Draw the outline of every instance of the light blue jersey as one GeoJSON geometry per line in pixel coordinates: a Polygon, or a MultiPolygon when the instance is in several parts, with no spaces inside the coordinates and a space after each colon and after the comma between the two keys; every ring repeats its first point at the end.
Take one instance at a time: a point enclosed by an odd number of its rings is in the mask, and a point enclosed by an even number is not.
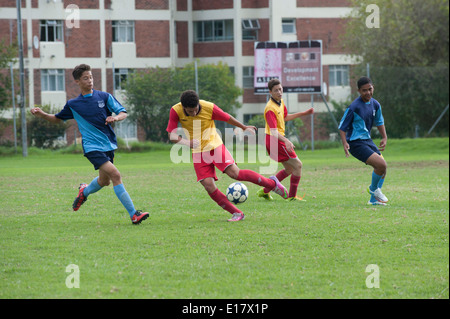
{"type": "Polygon", "coordinates": [[[93,89],[93,93],[84,96],[80,94],[77,98],[68,101],[62,110],[54,116],[62,120],[76,119],[82,137],[82,145],[85,154],[93,151],[98,151],[105,152],[117,149],[117,143],[116,136],[110,124],[105,126],[106,118],[114,113],[126,112],[125,109],[111,94],[93,89]]]}
{"type": "Polygon", "coordinates": [[[379,102],[372,98],[369,102],[365,103],[360,96],[354,100],[346,110],[338,128],[346,133],[346,140],[351,141],[359,139],[364,140],[371,139],[370,132],[373,126],[373,125],[378,126],[384,125],[384,119],[382,115],[381,106],[379,102]]]}

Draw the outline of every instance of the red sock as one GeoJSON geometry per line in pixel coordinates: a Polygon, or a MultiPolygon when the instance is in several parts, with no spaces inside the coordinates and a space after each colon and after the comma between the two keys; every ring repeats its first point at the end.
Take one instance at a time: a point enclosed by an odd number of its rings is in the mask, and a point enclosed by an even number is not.
{"type": "Polygon", "coordinates": [[[290,181],[290,187],[289,194],[289,198],[294,197],[297,195],[297,191],[298,187],[301,177],[301,176],[292,175],[290,181]]]}
{"type": "Polygon", "coordinates": [[[237,180],[242,181],[247,181],[257,185],[272,189],[276,186],[274,181],[259,174],[251,170],[240,169],[237,180]]]}
{"type": "Polygon", "coordinates": [[[208,193],[211,198],[221,207],[232,214],[237,213],[241,213],[243,212],[238,209],[237,209],[235,205],[233,205],[221,191],[217,188],[213,193],[208,193]]]}
{"type": "MultiPolygon", "coordinates": [[[[277,178],[280,182],[289,176],[289,174],[285,171],[287,170],[283,169],[277,173],[276,176],[277,178]]],[[[264,193],[268,193],[272,190],[271,189],[267,188],[264,188],[264,193]]]]}

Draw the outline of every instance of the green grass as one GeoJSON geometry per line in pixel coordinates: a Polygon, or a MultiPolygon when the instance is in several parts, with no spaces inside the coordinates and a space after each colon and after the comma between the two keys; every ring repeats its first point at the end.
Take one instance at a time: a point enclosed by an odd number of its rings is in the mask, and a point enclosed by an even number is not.
{"type": "MultiPolygon", "coordinates": [[[[139,226],[133,225],[110,186],[91,196],[78,212],[72,212],[71,205],[80,182],[90,182],[95,176],[92,166],[82,155],[45,152],[24,158],[19,155],[0,158],[0,298],[229,298],[375,298],[449,298],[449,139],[421,139],[417,140],[390,140],[384,155],[388,163],[388,175],[383,190],[390,200],[389,206],[376,208],[365,205],[368,200],[366,189],[370,181],[371,169],[353,158],[345,158],[342,149],[334,149],[298,152],[304,167],[299,193],[306,193],[307,203],[292,203],[275,196],[275,202],[265,202],[253,196],[259,187],[249,183],[250,199],[239,207],[246,213],[246,221],[235,223],[225,222],[229,215],[214,203],[196,180],[192,164],[172,164],[167,150],[142,153],[117,152],[115,162],[122,174],[124,183],[137,208],[149,211],[152,216],[139,226]],[[66,266],[76,264],[80,271],[80,289],[66,288],[66,266]],[[366,267],[370,264],[378,265],[380,272],[380,288],[366,288],[366,267]]],[[[218,187],[223,191],[232,180],[218,171],[218,187]]],[[[239,167],[258,170],[260,165],[240,162],[239,167]]]]}

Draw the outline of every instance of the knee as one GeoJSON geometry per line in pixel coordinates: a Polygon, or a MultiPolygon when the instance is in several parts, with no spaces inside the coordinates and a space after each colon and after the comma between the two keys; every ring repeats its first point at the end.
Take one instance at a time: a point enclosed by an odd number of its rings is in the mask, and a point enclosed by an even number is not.
{"type": "MultiPolygon", "coordinates": [[[[121,176],[120,172],[117,169],[109,174],[109,178],[111,182],[112,180],[113,185],[117,185],[122,183],[121,176]]],[[[109,180],[108,183],[109,185],[109,180]]]]}
{"type": "Polygon", "coordinates": [[[97,180],[98,184],[102,187],[105,187],[110,185],[111,181],[109,178],[100,178],[97,180]]]}
{"type": "Polygon", "coordinates": [[[378,175],[385,175],[387,171],[387,163],[384,161],[380,161],[374,168],[378,173],[378,175]]]}
{"type": "Polygon", "coordinates": [[[241,170],[233,168],[233,166],[229,166],[225,171],[226,174],[231,178],[235,180],[237,180],[239,175],[239,171],[241,170]]]}
{"type": "Polygon", "coordinates": [[[302,168],[302,166],[303,166],[301,161],[297,161],[294,166],[293,169],[293,171],[297,173],[301,172],[302,168]]]}
{"type": "Polygon", "coordinates": [[[203,183],[202,181],[202,184],[205,189],[209,194],[213,193],[216,189],[215,183],[213,182],[208,182],[204,181],[203,183]]]}

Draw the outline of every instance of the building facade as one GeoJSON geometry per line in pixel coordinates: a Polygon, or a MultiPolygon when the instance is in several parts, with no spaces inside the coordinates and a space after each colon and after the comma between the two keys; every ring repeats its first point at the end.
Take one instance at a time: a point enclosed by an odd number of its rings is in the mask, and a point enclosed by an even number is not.
{"type": "MultiPolygon", "coordinates": [[[[354,63],[343,49],[339,39],[344,30],[346,18],[351,11],[348,0],[91,0],[21,0],[24,42],[24,57],[27,81],[27,106],[50,104],[59,110],[68,99],[76,97],[79,93],[78,88],[73,82],[71,72],[74,66],[81,63],[89,64],[93,69],[95,88],[113,93],[125,104],[121,84],[131,72],[144,68],[182,66],[196,60],[203,64],[222,62],[227,64],[234,73],[236,84],[243,89],[244,94],[240,98],[243,105],[236,113],[239,120],[246,121],[256,114],[262,114],[267,100],[267,95],[255,95],[253,87],[254,57],[254,44],[258,41],[276,41],[321,40],[323,47],[323,79],[327,100],[345,101],[351,93],[349,80],[350,66],[354,63]]],[[[0,0],[0,36],[7,44],[17,40],[17,18],[16,0],[0,0]]],[[[303,111],[311,106],[311,94],[287,94],[285,100],[290,112],[303,111]]],[[[132,123],[125,123],[118,128],[118,136],[129,139],[140,139],[139,129],[132,123]]],[[[316,112],[327,112],[326,107],[320,98],[316,98],[314,104],[316,112]]]]}

